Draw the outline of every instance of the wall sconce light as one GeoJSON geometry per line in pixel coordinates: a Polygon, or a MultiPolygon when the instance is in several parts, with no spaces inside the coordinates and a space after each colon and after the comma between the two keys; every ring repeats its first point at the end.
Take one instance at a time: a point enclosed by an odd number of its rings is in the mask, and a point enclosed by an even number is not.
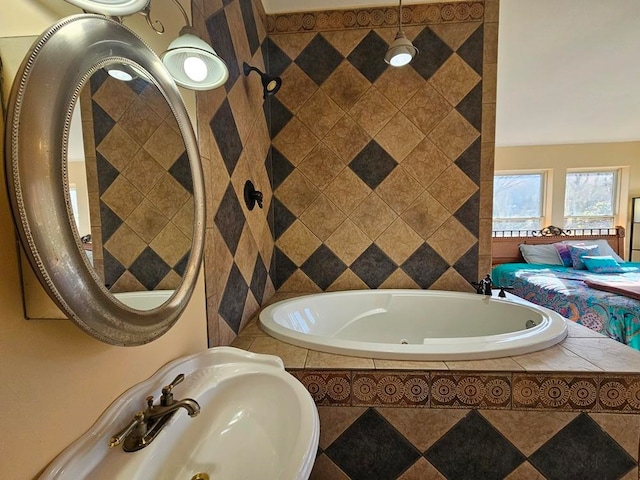
{"type": "Polygon", "coordinates": [[[249,65],[245,62],[243,62],[243,71],[245,76],[247,76],[253,71],[257,72],[260,76],[263,87],[263,98],[273,95],[279,90],[282,84],[282,78],[273,76],[263,72],[257,68],[249,65]]]}
{"type": "Polygon", "coordinates": [[[399,0],[399,24],[398,31],[394,40],[389,47],[385,55],[384,59],[386,63],[394,67],[400,67],[409,64],[415,56],[419,53],[418,50],[406,36],[402,29],[402,0],[399,0]]]}
{"type": "MultiPolygon", "coordinates": [[[[227,81],[229,74],[227,66],[210,45],[198,37],[197,33],[192,27],[186,12],[178,0],[172,0],[182,13],[186,25],[181,30],[178,37],[170,43],[168,48],[160,57],[177,84],[183,87],[194,90],[206,90],[218,88],[227,81]]],[[[151,22],[151,0],[64,0],[87,11],[121,19],[121,17],[138,13],[142,14],[151,28],[156,32],[160,34],[164,33],[164,26],[159,22],[151,22]]]]}

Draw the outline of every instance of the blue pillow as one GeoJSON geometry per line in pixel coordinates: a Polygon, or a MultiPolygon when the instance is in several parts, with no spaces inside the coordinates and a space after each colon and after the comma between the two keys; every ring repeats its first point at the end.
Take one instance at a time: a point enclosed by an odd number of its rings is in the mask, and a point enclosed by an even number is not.
{"type": "Polygon", "coordinates": [[[575,269],[581,269],[583,270],[587,268],[581,259],[584,255],[594,256],[599,256],[600,252],[597,245],[581,246],[569,245],[569,249],[571,256],[573,267],[575,269]]]}
{"type": "Polygon", "coordinates": [[[581,257],[581,259],[588,270],[593,273],[620,273],[624,272],[623,268],[618,263],[612,256],[595,256],[585,255],[581,257]]]}

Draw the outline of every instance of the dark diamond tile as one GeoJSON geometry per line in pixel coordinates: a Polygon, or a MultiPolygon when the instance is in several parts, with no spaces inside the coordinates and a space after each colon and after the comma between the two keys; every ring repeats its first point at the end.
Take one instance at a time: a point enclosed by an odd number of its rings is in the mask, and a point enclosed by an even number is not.
{"type": "Polygon", "coordinates": [[[127,82],[125,82],[128,87],[135,93],[139,96],[150,84],[145,79],[141,78],[136,78],[131,81],[127,82]]]}
{"type": "Polygon", "coordinates": [[[345,271],[347,267],[329,248],[322,244],[301,266],[302,271],[315,283],[324,291],[345,271]]]}
{"type": "Polygon", "coordinates": [[[232,255],[235,255],[243,228],[246,221],[239,202],[232,185],[230,183],[227,187],[219,208],[214,218],[214,221],[232,255]]]}
{"type": "Polygon", "coordinates": [[[396,270],[397,266],[377,245],[371,244],[350,266],[351,270],[371,288],[377,288],[396,270]]]}
{"type": "Polygon", "coordinates": [[[459,103],[456,107],[456,109],[476,130],[481,131],[482,115],[482,82],[479,82],[459,103]]]}
{"type": "Polygon", "coordinates": [[[210,122],[210,127],[218,145],[221,154],[229,175],[232,175],[239,158],[242,152],[243,147],[231,109],[227,99],[226,98],[210,122]]]}
{"type": "Polygon", "coordinates": [[[271,149],[272,174],[271,179],[272,190],[276,190],[281,184],[295,169],[294,165],[283,155],[275,148],[273,146],[271,149]]]}
{"type": "Polygon", "coordinates": [[[275,196],[272,200],[271,204],[268,209],[267,214],[267,223],[269,227],[271,233],[271,237],[275,240],[275,215],[274,211],[275,211],[274,205],[275,201],[275,196]]]}
{"type": "Polygon", "coordinates": [[[460,257],[453,267],[462,277],[470,283],[478,281],[478,245],[476,244],[460,257]]]}
{"type": "Polygon", "coordinates": [[[226,322],[236,334],[239,332],[240,325],[249,288],[240,271],[234,261],[225,288],[219,309],[219,313],[226,322]]]}
{"type": "Polygon", "coordinates": [[[98,90],[102,85],[109,77],[108,73],[103,69],[99,69],[93,73],[89,80],[90,84],[91,93],[92,97],[98,90]]]}
{"type": "Polygon", "coordinates": [[[229,71],[229,78],[224,86],[228,93],[240,75],[240,71],[224,8],[216,13],[208,18],[205,22],[210,42],[216,52],[225,62],[229,71]]]}
{"type": "Polygon", "coordinates": [[[284,51],[276,44],[268,37],[263,43],[263,56],[267,59],[267,63],[265,63],[267,70],[270,75],[280,76],[292,62],[292,61],[284,51]]]}
{"type": "Polygon", "coordinates": [[[468,199],[454,214],[455,218],[461,222],[469,232],[478,238],[479,232],[479,219],[480,197],[479,191],[478,191],[468,199]]]}
{"type": "Polygon", "coordinates": [[[475,183],[479,186],[480,182],[481,154],[481,139],[479,138],[474,142],[455,160],[456,165],[475,183]]]}
{"type": "Polygon", "coordinates": [[[108,207],[105,203],[101,201],[100,204],[100,217],[102,236],[102,241],[103,245],[107,242],[116,231],[122,224],[123,220],[108,207]]]}
{"type": "Polygon", "coordinates": [[[189,260],[190,254],[190,250],[173,266],[173,270],[181,277],[183,277],[189,260]]]}
{"type": "Polygon", "coordinates": [[[282,234],[293,224],[296,219],[295,215],[287,209],[287,207],[275,197],[274,197],[272,202],[273,206],[274,214],[274,238],[275,240],[279,239],[282,234]]]}
{"type": "Polygon", "coordinates": [[[252,57],[260,46],[256,23],[252,5],[252,0],[241,0],[239,1],[246,33],[252,57]]]}
{"type": "Polygon", "coordinates": [[[611,480],[620,478],[636,466],[634,460],[594,421],[587,414],[582,413],[529,457],[530,463],[542,473],[549,480],[579,479],[584,480],[611,480]]]}
{"type": "Polygon", "coordinates": [[[260,254],[258,254],[256,260],[251,281],[250,288],[255,298],[260,305],[262,302],[268,274],[264,263],[260,254]]]}
{"type": "Polygon", "coordinates": [[[99,195],[103,195],[111,185],[115,179],[119,176],[119,171],[107,160],[98,152],[96,150],[96,166],[97,170],[98,182],[99,195]]]}
{"type": "Polygon", "coordinates": [[[440,68],[453,52],[449,46],[444,42],[429,28],[425,27],[419,35],[413,41],[414,46],[419,49],[419,54],[411,61],[411,66],[426,80],[430,79],[433,74],[440,68]]]}
{"type": "Polygon", "coordinates": [[[268,124],[271,139],[275,138],[278,134],[287,124],[293,117],[293,114],[274,96],[270,96],[263,105],[263,107],[268,124]]]}
{"type": "Polygon", "coordinates": [[[379,414],[373,409],[368,409],[354,422],[325,450],[325,454],[342,470],[353,480],[378,480],[395,479],[421,456],[414,447],[379,414]]]}
{"type": "Polygon", "coordinates": [[[494,480],[503,479],[524,461],[525,457],[476,411],[473,410],[442,437],[423,455],[431,463],[447,478],[459,480],[494,480]]]}
{"type": "Polygon", "coordinates": [[[430,287],[449,267],[446,261],[429,246],[428,244],[424,243],[401,265],[402,270],[422,288],[426,289],[430,287]]]}
{"type": "Polygon", "coordinates": [[[483,25],[480,25],[478,29],[472,33],[469,37],[457,50],[458,55],[481,76],[483,71],[483,25]]]}
{"type": "Polygon", "coordinates": [[[148,290],[154,290],[172,268],[151,248],[147,247],[143,251],[130,266],[129,270],[144,287],[148,290]]]}
{"type": "Polygon", "coordinates": [[[387,65],[384,61],[384,57],[388,48],[387,43],[376,33],[372,29],[350,54],[347,58],[351,64],[355,67],[371,82],[375,82],[378,78],[386,69],[387,65]]]}
{"type": "Polygon", "coordinates": [[[193,180],[188,156],[186,150],[174,163],[169,170],[169,172],[177,182],[181,184],[189,193],[193,195],[193,180]]]}
{"type": "Polygon", "coordinates": [[[96,147],[98,147],[116,123],[100,106],[99,104],[92,100],[92,110],[94,134],[96,147]]]}
{"type": "Polygon", "coordinates": [[[124,266],[114,257],[110,254],[108,250],[104,249],[103,250],[104,272],[105,286],[108,290],[119,279],[126,270],[124,266]]]}
{"type": "Polygon", "coordinates": [[[232,0],[223,0],[223,6],[226,6],[232,3],[234,1],[232,0]]]}
{"type": "Polygon", "coordinates": [[[321,85],[331,74],[338,66],[344,58],[321,34],[317,34],[313,39],[294,61],[317,85],[321,85]]]}
{"type": "Polygon", "coordinates": [[[350,162],[349,166],[353,172],[368,185],[371,189],[375,189],[378,185],[384,181],[397,165],[397,163],[375,140],[371,140],[367,146],[350,162]]]}
{"type": "Polygon", "coordinates": [[[272,264],[270,270],[275,289],[278,289],[286,282],[297,269],[296,265],[276,246],[272,258],[272,264]]]}

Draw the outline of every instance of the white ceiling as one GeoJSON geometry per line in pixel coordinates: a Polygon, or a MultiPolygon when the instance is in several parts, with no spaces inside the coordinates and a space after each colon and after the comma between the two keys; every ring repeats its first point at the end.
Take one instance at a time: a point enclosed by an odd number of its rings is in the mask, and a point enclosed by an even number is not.
{"type": "MultiPolygon", "coordinates": [[[[500,8],[496,145],[503,146],[640,141],[640,14],[638,0],[501,0],[500,8]]],[[[389,0],[262,0],[267,13],[390,5],[389,0]]],[[[427,1],[405,1],[404,3],[432,3],[427,1]]]]}

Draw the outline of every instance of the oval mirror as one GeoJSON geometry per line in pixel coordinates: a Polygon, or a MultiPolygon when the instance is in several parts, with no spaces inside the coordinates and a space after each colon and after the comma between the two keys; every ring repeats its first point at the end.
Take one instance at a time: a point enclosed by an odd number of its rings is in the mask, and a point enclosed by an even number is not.
{"type": "Polygon", "coordinates": [[[76,15],[62,20],[44,32],[20,67],[10,95],[6,134],[6,164],[10,201],[19,234],[33,268],[50,296],[66,315],[85,332],[102,341],[116,345],[130,346],[148,343],[168,331],[184,310],[194,288],[202,257],[204,238],[204,188],[197,143],[186,109],[175,84],[158,57],[137,35],[116,21],[97,15],[76,15]],[[142,139],[123,148],[132,133],[122,133],[117,125],[107,128],[101,119],[105,109],[96,100],[99,88],[112,80],[111,89],[125,88],[133,92],[142,111],[131,110],[129,122],[141,129],[140,117],[146,121],[154,111],[154,121],[165,126],[164,135],[142,139]],[[81,93],[89,103],[82,102],[81,119],[83,134],[93,131],[93,136],[83,135],[90,216],[81,213],[70,176],[75,168],[69,141],[72,121],[81,93]],[[161,299],[147,306],[132,303],[125,292],[132,284],[142,291],[155,289],[154,296],[161,299]],[[147,197],[134,199],[123,186],[127,182],[150,193],[156,185],[155,204],[147,197]],[[144,165],[149,165],[148,150],[158,150],[166,165],[145,172],[144,165]],[[159,272],[142,261],[165,251],[165,269],[159,272]],[[130,216],[137,227],[129,237],[118,230],[130,216]],[[109,186],[97,176],[97,171],[112,168],[109,186]],[[132,83],[108,72],[115,69],[133,74],[132,83]],[[183,189],[181,194],[168,200],[167,191],[178,184],[183,189]],[[123,275],[137,262],[141,277],[123,275]],[[167,224],[177,236],[158,235],[167,224]],[[109,189],[119,177],[122,185],[108,193],[109,189]],[[92,106],[102,111],[96,118],[92,106]],[[154,234],[142,230],[150,225],[154,234]],[[122,223],[115,226],[114,214],[122,223]],[[166,143],[171,136],[179,140],[166,143]]]}

